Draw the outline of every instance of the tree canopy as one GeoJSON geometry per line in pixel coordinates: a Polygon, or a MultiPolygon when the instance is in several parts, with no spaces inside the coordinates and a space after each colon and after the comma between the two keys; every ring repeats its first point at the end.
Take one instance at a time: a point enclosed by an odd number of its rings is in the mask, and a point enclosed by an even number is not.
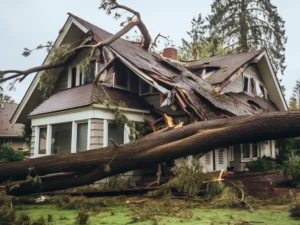
{"type": "Polygon", "coordinates": [[[271,59],[273,66],[276,72],[280,71],[283,74],[286,67],[285,62],[285,45],[287,41],[287,37],[285,33],[285,22],[277,11],[277,7],[272,4],[270,0],[263,0],[259,1],[253,0],[237,0],[233,1],[229,0],[215,0],[211,6],[212,13],[209,17],[208,15],[209,27],[212,33],[222,39],[225,49],[229,49],[235,52],[246,52],[263,48],[267,50],[271,59]]]}

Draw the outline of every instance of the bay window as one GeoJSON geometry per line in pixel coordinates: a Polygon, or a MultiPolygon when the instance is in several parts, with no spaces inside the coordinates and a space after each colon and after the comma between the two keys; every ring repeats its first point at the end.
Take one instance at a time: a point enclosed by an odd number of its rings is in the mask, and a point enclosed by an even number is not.
{"type": "Polygon", "coordinates": [[[63,124],[58,124],[52,125],[52,133],[51,150],[51,154],[55,154],[70,153],[71,151],[72,131],[72,123],[61,123],[63,124]]]}
{"type": "Polygon", "coordinates": [[[38,155],[39,153],[41,155],[46,154],[47,138],[47,127],[40,127],[39,130],[38,147],[38,155]]]}

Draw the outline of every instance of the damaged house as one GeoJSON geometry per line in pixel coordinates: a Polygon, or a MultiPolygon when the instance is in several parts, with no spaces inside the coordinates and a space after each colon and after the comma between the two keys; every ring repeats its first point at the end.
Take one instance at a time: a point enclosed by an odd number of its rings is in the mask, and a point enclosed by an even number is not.
{"type": "MultiPolygon", "coordinates": [[[[91,63],[92,67],[88,72],[82,70],[82,64],[88,53],[87,49],[83,49],[69,59],[67,67],[54,69],[58,78],[55,84],[50,97],[45,100],[39,86],[40,79],[43,72],[37,73],[24,97],[11,119],[12,123],[31,123],[32,128],[31,157],[39,157],[53,154],[74,153],[107,146],[112,144],[111,138],[115,144],[125,144],[130,142],[132,129],[126,125],[122,127],[116,125],[116,112],[120,112],[137,125],[145,122],[151,126],[154,131],[162,129],[166,126],[164,115],[172,118],[175,124],[187,124],[201,121],[245,115],[253,115],[268,112],[287,110],[287,106],[272,68],[267,52],[263,50],[233,55],[219,56],[187,62],[178,62],[176,49],[166,48],[161,56],[145,50],[133,43],[120,38],[111,44],[94,53],[91,63]]],[[[276,152],[276,147],[274,139],[261,143],[241,144],[208,152],[200,158],[206,171],[229,169],[237,171],[243,171],[247,162],[264,155],[275,158],[276,152]]],[[[52,49],[44,62],[47,63],[55,47],[73,43],[85,44],[107,39],[111,34],[92,24],[69,13],[69,16],[52,49]]]]}

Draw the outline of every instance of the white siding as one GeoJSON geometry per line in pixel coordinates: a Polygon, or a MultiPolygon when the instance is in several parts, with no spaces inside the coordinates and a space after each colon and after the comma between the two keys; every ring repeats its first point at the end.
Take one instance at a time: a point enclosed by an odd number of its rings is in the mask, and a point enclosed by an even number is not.
{"type": "Polygon", "coordinates": [[[237,93],[243,91],[243,76],[241,75],[239,75],[235,80],[230,83],[222,89],[221,94],[230,92],[234,92],[237,93]]]}

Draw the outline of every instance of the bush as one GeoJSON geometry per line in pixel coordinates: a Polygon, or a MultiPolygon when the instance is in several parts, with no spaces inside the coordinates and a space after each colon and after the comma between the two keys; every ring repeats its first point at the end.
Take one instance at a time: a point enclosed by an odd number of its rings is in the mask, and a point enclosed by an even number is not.
{"type": "Polygon", "coordinates": [[[30,217],[24,214],[23,214],[21,215],[20,215],[16,221],[16,223],[14,224],[19,225],[30,225],[30,217]]]}
{"type": "Polygon", "coordinates": [[[277,169],[277,166],[275,162],[269,157],[264,156],[261,158],[257,158],[259,159],[250,162],[246,164],[246,168],[251,172],[264,172],[273,171],[277,169]]]}
{"type": "Polygon", "coordinates": [[[295,204],[297,205],[292,206],[289,211],[290,212],[290,216],[296,218],[300,218],[300,204],[295,204]]]}
{"type": "Polygon", "coordinates": [[[3,194],[0,193],[0,224],[13,224],[11,223],[15,222],[15,215],[14,208],[12,202],[12,197],[7,195],[3,194]]]}
{"type": "Polygon", "coordinates": [[[15,151],[9,144],[5,144],[0,147],[0,163],[4,163],[17,161],[21,161],[25,159],[26,153],[22,152],[15,151]]]}
{"type": "Polygon", "coordinates": [[[291,158],[283,163],[284,173],[286,176],[292,179],[293,179],[294,182],[299,183],[300,183],[300,157],[295,157],[297,158],[291,158]]]}
{"type": "Polygon", "coordinates": [[[205,174],[203,171],[203,167],[199,161],[198,159],[193,159],[191,165],[190,164],[186,162],[179,165],[174,168],[174,174],[175,174],[174,178],[169,181],[167,185],[172,188],[175,188],[177,191],[189,194],[189,195],[194,196],[198,195],[203,188],[204,190],[205,184],[204,186],[204,181],[208,180],[209,175],[205,174]]]}
{"type": "Polygon", "coordinates": [[[87,223],[89,218],[89,215],[85,212],[81,210],[80,212],[79,210],[76,220],[76,224],[79,225],[83,225],[87,223]]]}

